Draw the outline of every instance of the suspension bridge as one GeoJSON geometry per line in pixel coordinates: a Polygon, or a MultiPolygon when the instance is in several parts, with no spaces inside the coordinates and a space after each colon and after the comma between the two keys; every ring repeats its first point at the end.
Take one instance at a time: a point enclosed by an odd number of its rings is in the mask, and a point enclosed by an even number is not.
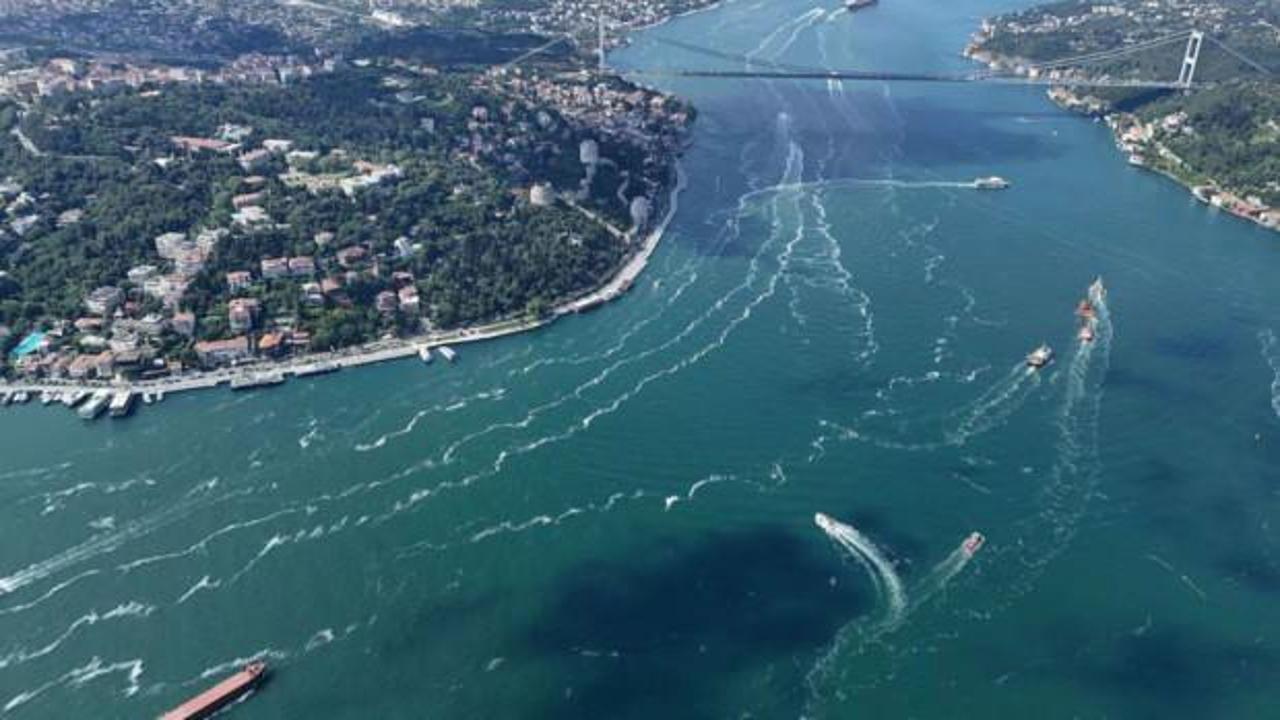
{"type": "Polygon", "coordinates": [[[1270,70],[1201,31],[1186,30],[1174,34],[1114,49],[1099,51],[1048,61],[1020,64],[1015,67],[957,73],[911,72],[870,70],[820,69],[770,61],[706,48],[673,40],[656,38],[657,42],[695,54],[738,63],[743,69],[688,69],[680,68],[628,69],[628,74],[662,77],[741,79],[817,80],[953,83],[990,83],[1071,87],[1156,89],[1187,90],[1194,86],[1203,48],[1207,42],[1219,48],[1243,65],[1268,77],[1272,75],[1270,70]],[[1177,79],[1159,80],[1088,73],[1089,68],[1096,69],[1141,55],[1148,56],[1154,51],[1178,46],[1184,48],[1177,79]]]}

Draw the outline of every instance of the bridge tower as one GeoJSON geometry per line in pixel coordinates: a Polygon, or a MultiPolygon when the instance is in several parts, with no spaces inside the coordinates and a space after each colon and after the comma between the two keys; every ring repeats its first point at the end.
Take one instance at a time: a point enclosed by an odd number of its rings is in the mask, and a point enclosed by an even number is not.
{"type": "Polygon", "coordinates": [[[603,11],[603,4],[601,3],[598,7],[597,23],[598,45],[597,51],[598,55],[598,70],[602,74],[607,70],[606,59],[606,44],[605,29],[603,11]]]}
{"type": "Polygon", "coordinates": [[[1193,81],[1204,36],[1202,31],[1193,30],[1189,35],[1178,82],[1184,89],[1189,88],[1193,81]]]}

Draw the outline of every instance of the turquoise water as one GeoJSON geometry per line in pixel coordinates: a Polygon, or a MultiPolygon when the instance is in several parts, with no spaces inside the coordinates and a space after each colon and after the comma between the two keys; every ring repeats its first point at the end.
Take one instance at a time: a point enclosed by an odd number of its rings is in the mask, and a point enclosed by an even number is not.
{"type": "Polygon", "coordinates": [[[23,357],[36,351],[44,340],[46,334],[38,332],[33,332],[26,336],[10,353],[16,357],[23,357]]]}
{"type": "MultiPolygon", "coordinates": [[[[0,415],[0,715],[18,718],[152,717],[254,656],[269,659],[275,675],[235,718],[707,717],[928,718],[987,717],[1274,718],[1280,581],[1273,530],[1280,445],[1280,246],[1275,235],[1206,210],[1173,184],[1125,166],[1103,126],[1058,112],[1033,88],[671,81],[701,109],[679,212],[650,269],[625,301],[530,335],[463,349],[457,365],[404,362],[247,393],[176,395],[128,420],[82,424],[70,412],[26,406],[0,415]],[[1074,303],[1097,274],[1111,290],[1093,346],[1074,344],[1074,303]],[[1020,361],[1041,340],[1059,349],[1055,365],[1029,376],[1020,361]],[[961,183],[988,173],[1011,178],[1012,190],[979,194],[961,183]],[[956,550],[975,529],[988,539],[970,562],[956,550]],[[813,522],[818,511],[840,522],[829,536],[813,522]]],[[[792,63],[903,69],[962,69],[956,53],[980,17],[1013,3],[896,1],[850,17],[798,2],[737,2],[648,31],[613,60],[626,68],[711,63],[653,41],[662,36],[792,63]]]]}

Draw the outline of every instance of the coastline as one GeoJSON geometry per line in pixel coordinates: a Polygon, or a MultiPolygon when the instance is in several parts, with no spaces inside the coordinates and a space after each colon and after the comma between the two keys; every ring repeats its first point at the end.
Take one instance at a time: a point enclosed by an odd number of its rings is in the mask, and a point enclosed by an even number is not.
{"type": "MultiPolygon", "coordinates": [[[[1234,217],[1265,229],[1280,232],[1280,225],[1267,223],[1262,218],[1265,211],[1254,215],[1232,202],[1217,202],[1210,198],[1220,197],[1238,199],[1241,195],[1238,191],[1213,184],[1197,185],[1173,172],[1154,164],[1138,149],[1127,147],[1123,129],[1137,121],[1136,115],[1112,110],[1106,103],[1094,97],[1080,95],[1068,88],[1054,85],[1045,93],[1053,104],[1069,113],[1100,119],[1107,124],[1117,151],[1125,156],[1130,166],[1157,174],[1182,187],[1196,200],[1215,210],[1220,210],[1234,217]]],[[[1022,58],[1003,56],[981,49],[981,42],[990,30],[985,19],[982,28],[974,33],[961,54],[968,59],[984,65],[993,70],[1010,70],[1020,75],[1026,74],[1023,68],[1028,62],[1022,58]]],[[[1164,148],[1159,145],[1157,155],[1164,148]]]]}
{"type": "Polygon", "coordinates": [[[466,328],[390,340],[380,340],[335,351],[314,352],[281,361],[258,361],[225,368],[196,371],[175,377],[130,382],[49,380],[39,381],[0,382],[0,393],[52,393],[109,391],[115,393],[163,395],[228,385],[234,380],[274,374],[282,378],[307,376],[415,357],[422,349],[481,342],[533,331],[550,325],[563,316],[590,311],[625,295],[645,269],[679,207],[678,197],[688,183],[686,174],[677,157],[675,164],[675,181],[668,194],[665,212],[662,219],[645,237],[643,243],[611,277],[592,291],[561,303],[552,308],[545,317],[536,319],[508,319],[466,328]]]}

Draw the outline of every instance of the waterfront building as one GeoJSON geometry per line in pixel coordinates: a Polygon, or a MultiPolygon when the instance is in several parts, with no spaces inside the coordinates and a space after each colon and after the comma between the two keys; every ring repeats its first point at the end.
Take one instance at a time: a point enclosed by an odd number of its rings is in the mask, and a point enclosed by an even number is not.
{"type": "Polygon", "coordinates": [[[195,351],[200,360],[206,367],[227,364],[247,359],[251,356],[249,342],[246,336],[241,335],[230,339],[214,341],[205,341],[196,343],[195,351]]]}

